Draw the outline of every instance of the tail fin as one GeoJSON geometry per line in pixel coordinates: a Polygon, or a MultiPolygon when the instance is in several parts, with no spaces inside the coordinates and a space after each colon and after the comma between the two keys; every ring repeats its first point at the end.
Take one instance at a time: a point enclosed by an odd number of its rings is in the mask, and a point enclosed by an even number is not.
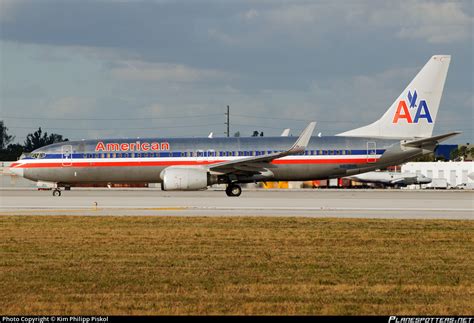
{"type": "Polygon", "coordinates": [[[431,137],[445,82],[451,57],[450,55],[434,55],[426,64],[381,118],[373,123],[366,126],[338,134],[338,136],[367,137],[396,138],[411,138],[420,137],[422,138],[431,137]]]}

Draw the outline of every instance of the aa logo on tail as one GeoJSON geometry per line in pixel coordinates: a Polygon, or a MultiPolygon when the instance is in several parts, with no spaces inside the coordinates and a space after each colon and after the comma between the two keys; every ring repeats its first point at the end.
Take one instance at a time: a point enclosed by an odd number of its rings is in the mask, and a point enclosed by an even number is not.
{"type": "Polygon", "coordinates": [[[425,100],[420,100],[417,106],[417,94],[416,89],[413,94],[408,90],[408,102],[405,100],[400,100],[392,122],[396,124],[404,120],[410,124],[414,123],[417,124],[420,119],[426,119],[428,123],[433,123],[432,118],[429,109],[425,100]],[[414,118],[412,116],[414,110],[415,112],[416,107],[416,112],[414,118]]]}

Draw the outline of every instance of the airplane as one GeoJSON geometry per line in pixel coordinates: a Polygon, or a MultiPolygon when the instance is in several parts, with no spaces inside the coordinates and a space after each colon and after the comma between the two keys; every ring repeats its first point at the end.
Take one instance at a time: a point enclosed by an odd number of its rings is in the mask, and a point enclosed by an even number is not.
{"type": "Polygon", "coordinates": [[[280,136],[284,137],[288,137],[290,132],[290,128],[285,128],[287,129],[284,129],[280,136]]]}
{"type": "Polygon", "coordinates": [[[432,179],[423,175],[409,172],[391,172],[373,171],[356,175],[353,175],[346,178],[362,183],[371,183],[380,184],[384,186],[402,187],[407,186],[413,184],[426,184],[431,183],[432,179]]]}
{"type": "MultiPolygon", "coordinates": [[[[240,196],[242,191],[240,184],[266,181],[301,181],[345,177],[403,163],[433,151],[439,143],[460,133],[454,132],[433,136],[433,130],[451,58],[451,55],[436,55],[431,57],[421,70],[382,116],[371,124],[331,136],[312,136],[316,123],[311,121],[296,140],[288,136],[268,137],[178,138],[100,139],[57,143],[37,149],[31,153],[22,155],[18,161],[11,165],[11,172],[34,181],[52,184],[54,196],[61,196],[61,188],[67,189],[75,184],[112,183],[132,183],[137,182],[160,183],[163,190],[203,190],[215,184],[226,184],[226,195],[233,197],[240,196]]],[[[353,107],[353,116],[358,114],[357,107],[353,107]]]]}

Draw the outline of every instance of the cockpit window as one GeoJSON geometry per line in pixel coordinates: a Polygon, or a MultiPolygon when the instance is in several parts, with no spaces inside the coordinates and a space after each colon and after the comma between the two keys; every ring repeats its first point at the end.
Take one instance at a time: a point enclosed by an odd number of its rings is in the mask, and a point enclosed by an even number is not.
{"type": "Polygon", "coordinates": [[[37,159],[40,159],[45,158],[46,154],[43,152],[37,152],[36,153],[32,153],[31,152],[30,157],[37,159]]]}

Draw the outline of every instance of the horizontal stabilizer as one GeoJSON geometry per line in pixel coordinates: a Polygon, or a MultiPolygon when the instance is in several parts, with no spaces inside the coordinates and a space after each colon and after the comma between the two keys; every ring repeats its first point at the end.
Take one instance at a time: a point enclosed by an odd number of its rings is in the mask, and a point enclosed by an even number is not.
{"type": "Polygon", "coordinates": [[[461,134],[461,132],[458,131],[445,134],[432,137],[415,140],[406,142],[403,143],[403,145],[411,147],[422,148],[429,145],[438,144],[438,143],[446,140],[459,134],[461,134]]]}

